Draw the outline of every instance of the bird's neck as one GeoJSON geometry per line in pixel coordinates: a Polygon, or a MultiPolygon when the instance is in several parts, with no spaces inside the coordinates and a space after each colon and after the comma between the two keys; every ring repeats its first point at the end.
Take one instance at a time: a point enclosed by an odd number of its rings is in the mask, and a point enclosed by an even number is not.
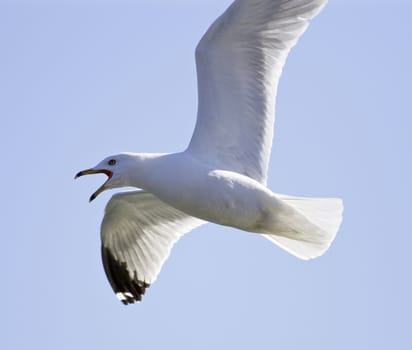
{"type": "Polygon", "coordinates": [[[128,171],[126,181],[128,186],[135,187],[151,192],[158,187],[160,183],[164,182],[164,174],[168,172],[168,168],[173,167],[173,161],[180,153],[170,154],[139,153],[130,155],[130,163],[129,165],[130,171],[128,171]]]}

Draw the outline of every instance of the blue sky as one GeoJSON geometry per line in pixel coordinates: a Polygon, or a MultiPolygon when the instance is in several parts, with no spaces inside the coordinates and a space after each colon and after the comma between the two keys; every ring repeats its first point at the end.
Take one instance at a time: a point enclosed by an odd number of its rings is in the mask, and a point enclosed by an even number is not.
{"type": "Polygon", "coordinates": [[[330,250],[321,258],[308,262],[300,261],[259,236],[211,224],[201,227],[178,242],[157,281],[149,288],[141,304],[126,307],[117,301],[104,275],[100,257],[99,227],[105,205],[112,193],[106,192],[90,205],[87,198],[105,179],[99,176],[73,181],[74,174],[119,151],[170,152],[185,149],[193,130],[196,111],[196,90],[194,47],[211,22],[231,3],[227,0],[170,1],[80,0],[0,0],[0,99],[2,162],[2,249],[0,267],[3,278],[0,294],[0,333],[4,349],[231,349],[405,349],[412,346],[410,335],[411,295],[411,259],[412,133],[410,91],[412,54],[410,45],[412,4],[406,0],[331,1],[290,54],[280,83],[274,141],[268,184],[274,192],[310,196],[336,196],[344,198],[345,208],[343,226],[330,250]]]}

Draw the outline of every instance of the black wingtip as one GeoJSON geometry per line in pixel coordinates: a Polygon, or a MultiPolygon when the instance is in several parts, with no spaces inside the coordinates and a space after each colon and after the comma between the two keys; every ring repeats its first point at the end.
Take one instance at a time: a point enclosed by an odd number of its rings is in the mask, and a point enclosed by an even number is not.
{"type": "Polygon", "coordinates": [[[125,262],[120,262],[114,257],[109,248],[103,247],[102,245],[102,256],[104,268],[108,279],[118,299],[125,305],[133,304],[135,302],[140,302],[146,289],[151,285],[143,281],[138,280],[136,273],[131,277],[125,262]]]}

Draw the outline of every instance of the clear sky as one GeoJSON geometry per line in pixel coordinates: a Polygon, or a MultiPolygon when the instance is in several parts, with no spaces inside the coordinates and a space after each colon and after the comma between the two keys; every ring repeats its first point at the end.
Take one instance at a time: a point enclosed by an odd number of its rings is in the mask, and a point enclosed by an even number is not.
{"type": "Polygon", "coordinates": [[[1,171],[1,231],[0,348],[5,349],[283,349],[343,350],[352,349],[412,349],[411,330],[412,165],[411,72],[412,3],[408,0],[335,0],[316,18],[288,58],[279,88],[275,134],[268,184],[273,191],[294,195],[343,197],[345,205],[344,223],[333,245],[323,257],[309,262],[299,261],[260,236],[209,224],[184,237],[174,248],[157,281],[149,288],[141,304],[125,307],[117,300],[106,279],[101,263],[99,228],[105,204],[113,192],[104,193],[90,205],[87,198],[104,180],[104,175],[73,180],[75,172],[94,165],[105,156],[123,151],[150,152],[172,152],[184,149],[192,133],[196,111],[195,45],[212,21],[230,4],[231,0],[69,0],[0,0],[0,104],[2,160],[1,171]]]}

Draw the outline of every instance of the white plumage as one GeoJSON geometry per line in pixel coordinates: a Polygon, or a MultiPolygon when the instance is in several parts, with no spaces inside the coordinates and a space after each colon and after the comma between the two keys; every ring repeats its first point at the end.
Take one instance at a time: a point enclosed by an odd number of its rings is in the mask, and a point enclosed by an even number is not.
{"type": "Polygon", "coordinates": [[[135,279],[123,286],[123,292],[116,291],[122,301],[133,301],[132,295],[143,294],[145,288],[155,280],[174,243],[184,234],[204,223],[203,221],[185,214],[162,202],[151,194],[143,191],[115,194],[108,203],[101,228],[102,242],[102,254],[106,273],[111,280],[116,280],[115,274],[120,273],[116,269],[115,261],[125,264],[127,270],[136,274],[135,279]],[[114,260],[110,264],[109,259],[114,260]]]}
{"type": "Polygon", "coordinates": [[[201,40],[196,50],[199,101],[197,121],[193,136],[187,149],[181,153],[169,154],[152,154],[124,153],[106,158],[95,167],[81,172],[77,176],[96,173],[105,173],[109,179],[92,195],[91,200],[106,189],[127,186],[140,187],[143,191],[115,194],[108,203],[101,229],[103,262],[107,276],[117,296],[125,304],[140,300],[147,287],[154,282],[174,243],[184,234],[206,222],[211,222],[259,233],[297,257],[304,259],[317,257],[326,251],[335,237],[341,222],[342,204],[341,199],[300,198],[272,193],[266,186],[267,172],[272,143],[276,89],[286,57],[308,25],[308,21],[316,15],[325,4],[327,0],[237,0],[211,26],[201,40]]]}
{"type": "Polygon", "coordinates": [[[189,148],[198,159],[215,164],[221,168],[238,172],[249,176],[262,183],[266,182],[268,164],[272,145],[276,91],[279,79],[288,53],[308,26],[308,20],[317,14],[327,1],[323,0],[314,1],[300,0],[267,1],[246,0],[234,2],[221,17],[216,20],[202,38],[196,50],[196,55],[198,82],[198,113],[197,122],[189,148]]]}

